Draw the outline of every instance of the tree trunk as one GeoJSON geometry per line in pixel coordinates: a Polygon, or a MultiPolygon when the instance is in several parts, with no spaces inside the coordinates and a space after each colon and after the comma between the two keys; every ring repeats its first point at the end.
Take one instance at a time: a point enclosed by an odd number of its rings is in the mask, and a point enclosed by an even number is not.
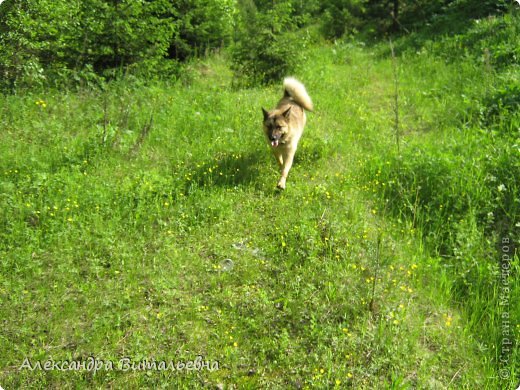
{"type": "Polygon", "coordinates": [[[399,10],[399,0],[393,0],[393,6],[392,17],[393,19],[392,30],[395,32],[399,30],[399,24],[398,20],[399,10]]]}

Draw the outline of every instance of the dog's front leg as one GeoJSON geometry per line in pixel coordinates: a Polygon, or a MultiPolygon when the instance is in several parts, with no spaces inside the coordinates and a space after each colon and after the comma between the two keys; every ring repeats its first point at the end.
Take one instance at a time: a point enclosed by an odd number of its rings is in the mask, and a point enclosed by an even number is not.
{"type": "Polygon", "coordinates": [[[283,163],[281,171],[281,176],[279,181],[277,185],[277,187],[281,189],[285,189],[286,185],[286,180],[288,176],[288,174],[292,166],[294,155],[296,151],[296,147],[288,147],[288,148],[284,150],[283,157],[283,163]]]}
{"type": "Polygon", "coordinates": [[[280,149],[281,148],[275,148],[274,150],[273,148],[273,153],[276,159],[280,169],[282,169],[284,160],[282,152],[280,149]]]}

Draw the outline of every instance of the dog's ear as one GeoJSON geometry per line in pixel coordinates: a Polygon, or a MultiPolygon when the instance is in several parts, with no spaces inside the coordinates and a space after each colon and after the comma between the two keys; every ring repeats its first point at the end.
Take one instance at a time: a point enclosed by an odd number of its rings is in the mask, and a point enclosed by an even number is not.
{"type": "Polygon", "coordinates": [[[267,119],[269,115],[268,111],[267,111],[263,108],[262,107],[263,117],[264,115],[264,120],[265,120],[267,119]]]}
{"type": "Polygon", "coordinates": [[[292,107],[291,106],[286,110],[284,111],[282,115],[283,115],[285,119],[289,119],[290,112],[292,107]]]}

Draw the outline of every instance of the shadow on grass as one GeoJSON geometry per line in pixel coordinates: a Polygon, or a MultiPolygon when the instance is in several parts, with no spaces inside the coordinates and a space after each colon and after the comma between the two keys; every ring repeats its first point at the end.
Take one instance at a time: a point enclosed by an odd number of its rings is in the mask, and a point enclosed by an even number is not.
{"type": "Polygon", "coordinates": [[[267,170],[265,168],[267,161],[266,154],[260,151],[245,153],[219,153],[212,159],[202,163],[198,163],[192,172],[192,183],[200,187],[211,187],[215,186],[222,187],[249,186],[255,186],[258,182],[258,177],[267,170]]]}
{"type": "MultiPolygon", "coordinates": [[[[278,180],[278,167],[272,154],[266,149],[262,147],[255,151],[244,153],[223,152],[216,155],[213,159],[197,164],[191,171],[191,179],[185,184],[189,187],[196,186],[199,188],[220,187],[230,187],[245,186],[257,189],[263,189],[265,184],[263,177],[268,176],[269,179],[278,180]]],[[[295,164],[307,166],[311,166],[328,154],[320,141],[311,145],[306,145],[299,149],[295,158],[295,164]]]]}

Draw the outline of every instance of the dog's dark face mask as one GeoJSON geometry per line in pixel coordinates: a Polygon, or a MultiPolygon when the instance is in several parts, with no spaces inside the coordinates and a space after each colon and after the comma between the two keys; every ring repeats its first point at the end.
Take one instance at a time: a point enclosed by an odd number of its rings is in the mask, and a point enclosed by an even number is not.
{"type": "Polygon", "coordinates": [[[284,141],[284,137],[287,132],[288,127],[288,123],[291,107],[290,107],[280,115],[270,115],[266,110],[262,108],[264,119],[263,124],[266,135],[269,140],[272,147],[277,147],[281,144],[285,143],[284,141]]]}

